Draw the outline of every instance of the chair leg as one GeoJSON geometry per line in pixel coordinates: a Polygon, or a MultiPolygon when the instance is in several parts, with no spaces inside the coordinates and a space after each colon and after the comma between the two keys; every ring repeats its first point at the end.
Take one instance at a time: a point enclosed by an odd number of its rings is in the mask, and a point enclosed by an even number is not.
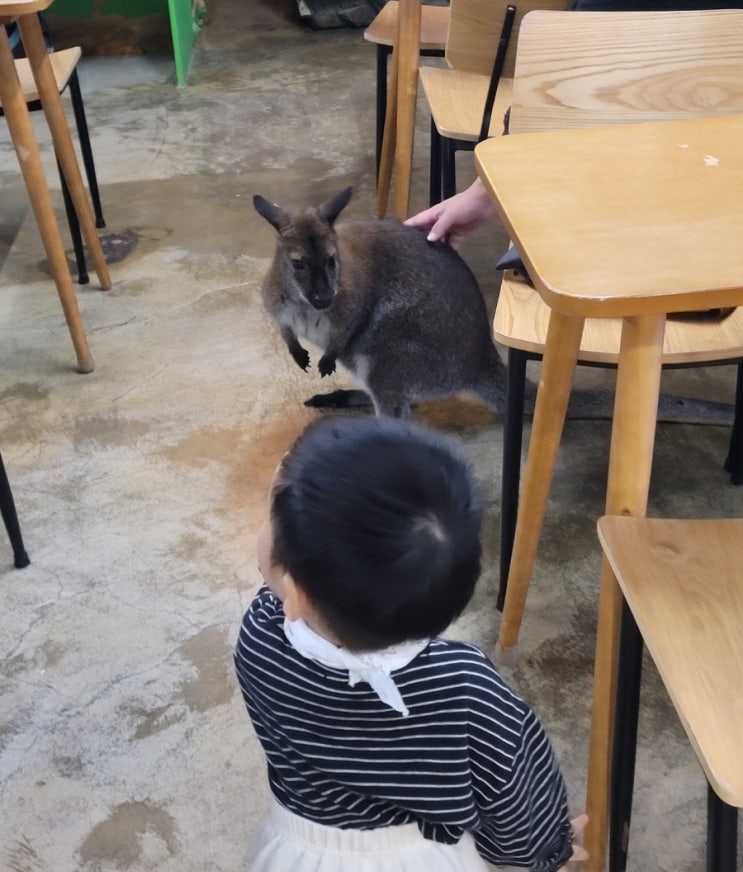
{"type": "Polygon", "coordinates": [[[635,768],[642,665],[643,640],[630,609],[624,601],[622,607],[617,672],[617,685],[614,718],[614,736],[611,783],[609,847],[609,872],[625,872],[627,862],[635,768]]]}
{"type": "Polygon", "coordinates": [[[85,284],[89,283],[89,276],[87,270],[87,265],[80,226],[64,175],[58,161],[57,165],[61,184],[62,194],[77,266],[79,284],[85,284]]]}
{"type": "Polygon", "coordinates": [[[442,200],[452,197],[456,192],[456,146],[455,141],[447,137],[441,137],[442,147],[441,157],[442,171],[442,200]]]}
{"type": "Polygon", "coordinates": [[[388,58],[392,49],[388,46],[377,44],[376,76],[376,178],[378,182],[381,159],[381,155],[387,106],[387,78],[388,58]]]}
{"type": "Polygon", "coordinates": [[[86,174],[95,217],[95,226],[100,229],[105,227],[94,161],[90,142],[89,133],[79,82],[77,70],[75,68],[68,82],[80,145],[81,153],[86,174]]]}
{"type": "Polygon", "coordinates": [[[707,809],[707,872],[735,872],[737,865],[737,835],[738,809],[729,805],[719,798],[712,788],[708,784],[707,809]]]}
{"type": "Polygon", "coordinates": [[[24,546],[11,489],[1,455],[0,456],[0,511],[10,540],[14,555],[14,567],[23,568],[29,565],[30,560],[24,546]]]}
{"type": "Polygon", "coordinates": [[[728,453],[723,469],[730,474],[730,483],[734,485],[743,485],[743,363],[738,363],[735,402],[735,412],[728,453]]]}
{"type": "Polygon", "coordinates": [[[430,124],[430,140],[429,193],[429,205],[433,206],[442,201],[442,151],[443,145],[441,137],[432,118],[430,124]]]}
{"type": "Polygon", "coordinates": [[[518,507],[524,414],[527,352],[509,347],[508,354],[506,400],[506,411],[504,423],[501,486],[501,506],[500,585],[495,607],[501,612],[504,605],[514,540],[518,507]]]}

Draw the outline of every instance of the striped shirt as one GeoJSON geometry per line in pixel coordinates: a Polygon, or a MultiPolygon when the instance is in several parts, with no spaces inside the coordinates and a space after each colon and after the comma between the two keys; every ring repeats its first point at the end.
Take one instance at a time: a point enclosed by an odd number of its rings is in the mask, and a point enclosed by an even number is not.
{"type": "Polygon", "coordinates": [[[541,872],[555,872],[568,860],[573,846],[565,786],[548,739],[534,712],[510,690],[483,652],[471,644],[435,639],[407,665],[391,674],[409,711],[407,718],[383,703],[365,681],[349,687],[347,671],[332,669],[302,656],[291,647],[283,632],[284,614],[281,602],[263,586],[245,614],[235,652],[236,673],[254,727],[267,757],[270,787],[277,800],[289,810],[311,821],[341,828],[369,829],[416,822],[424,838],[455,844],[466,830],[473,833],[481,857],[494,864],[519,866],[541,872]]]}

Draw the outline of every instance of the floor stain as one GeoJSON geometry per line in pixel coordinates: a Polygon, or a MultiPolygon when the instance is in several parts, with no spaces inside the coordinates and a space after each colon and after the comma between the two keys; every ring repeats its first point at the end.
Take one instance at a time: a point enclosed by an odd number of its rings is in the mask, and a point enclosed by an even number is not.
{"type": "Polygon", "coordinates": [[[81,845],[79,853],[82,867],[94,869],[105,863],[113,863],[118,869],[140,869],[143,857],[142,837],[149,833],[157,837],[165,846],[169,855],[174,855],[178,847],[175,822],[172,816],[162,807],[142,801],[128,801],[114,807],[107,818],[92,829],[81,845]]]}
{"type": "Polygon", "coordinates": [[[204,712],[221,705],[229,703],[235,691],[231,665],[231,657],[225,655],[232,652],[227,631],[219,627],[207,627],[180,647],[180,653],[196,667],[198,675],[195,679],[185,682],[182,686],[180,694],[182,700],[191,711],[204,712]]]}

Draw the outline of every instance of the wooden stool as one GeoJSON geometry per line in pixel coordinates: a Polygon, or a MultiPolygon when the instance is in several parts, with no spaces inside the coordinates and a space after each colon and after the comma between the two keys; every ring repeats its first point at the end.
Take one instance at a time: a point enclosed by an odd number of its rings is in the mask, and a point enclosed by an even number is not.
{"type": "Polygon", "coordinates": [[[707,869],[711,872],[733,872],[737,865],[737,809],[743,807],[743,580],[743,518],[715,520],[674,520],[605,516],[598,521],[599,539],[624,596],[618,663],[609,854],[610,872],[623,872],[626,866],[633,785],[643,641],[653,659],[706,776],[708,785],[707,869]]]}
{"type": "MultiPolygon", "coordinates": [[[[16,69],[5,28],[0,26],[0,98],[47,257],[49,262],[77,357],[78,372],[91,372],[94,368],[76,298],[61,237],[22,87],[16,69]]],[[[72,141],[37,13],[51,5],[51,0],[0,0],[0,25],[13,21],[17,22],[45,115],[51,132],[55,150],[101,287],[107,290],[111,285],[109,272],[96,231],[92,209],[84,188],[72,141]]]]}

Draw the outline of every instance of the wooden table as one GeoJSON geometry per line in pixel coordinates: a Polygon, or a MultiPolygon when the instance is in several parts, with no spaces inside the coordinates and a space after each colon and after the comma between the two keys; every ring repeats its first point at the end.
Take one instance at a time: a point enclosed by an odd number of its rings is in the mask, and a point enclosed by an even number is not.
{"type": "Polygon", "coordinates": [[[420,46],[421,10],[421,0],[399,0],[398,11],[398,30],[391,57],[386,117],[377,186],[377,213],[381,218],[387,213],[393,170],[395,179],[394,215],[402,220],[408,216],[414,140],[420,46]]]}
{"type": "MultiPolygon", "coordinates": [[[[508,584],[508,595],[529,580],[533,567],[585,317],[621,317],[623,322],[606,495],[606,513],[643,516],[646,511],[658,402],[665,313],[743,305],[743,116],[718,116],[690,120],[517,135],[489,140],[476,147],[476,165],[506,227],[523,258],[537,290],[551,309],[508,584]]],[[[591,856],[585,868],[601,871],[605,852],[617,643],[621,596],[612,572],[604,560],[599,607],[588,778],[586,847],[591,856]]]]}
{"type": "Polygon", "coordinates": [[[57,158],[62,169],[90,256],[102,289],[111,288],[109,272],[96,230],[92,208],[84,188],[69,130],[37,15],[51,4],[52,0],[0,0],[0,99],[56,286],[76,354],[78,371],[85,373],[92,371],[94,366],[80,314],[60,233],[23,92],[16,70],[4,24],[17,20],[23,43],[33,73],[41,103],[51,132],[57,158]]]}

